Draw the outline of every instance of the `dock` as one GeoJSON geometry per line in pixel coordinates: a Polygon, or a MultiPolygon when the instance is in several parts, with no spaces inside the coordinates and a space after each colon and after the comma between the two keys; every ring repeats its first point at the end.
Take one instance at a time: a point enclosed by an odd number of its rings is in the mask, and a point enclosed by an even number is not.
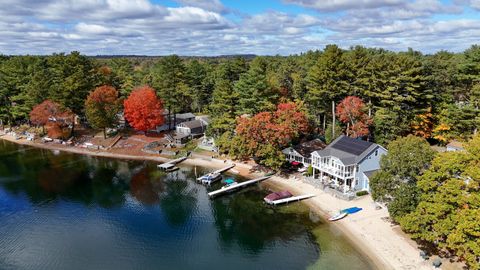
{"type": "Polygon", "coordinates": [[[212,173],[222,173],[231,169],[236,166],[234,165],[236,164],[232,164],[228,166],[215,171],[212,173]]]}
{"type": "Polygon", "coordinates": [[[208,196],[211,198],[222,195],[229,192],[251,185],[266,180],[272,176],[266,176],[262,177],[245,181],[234,185],[216,190],[208,193],[208,196]]]}
{"type": "Polygon", "coordinates": [[[314,194],[307,194],[305,195],[295,196],[283,199],[277,200],[272,202],[271,205],[276,205],[283,204],[291,202],[295,202],[311,198],[317,196],[314,194]]]}
{"type": "Polygon", "coordinates": [[[174,169],[176,164],[180,163],[188,158],[185,156],[174,160],[170,161],[169,162],[157,165],[157,167],[165,171],[173,170],[174,169]]]}

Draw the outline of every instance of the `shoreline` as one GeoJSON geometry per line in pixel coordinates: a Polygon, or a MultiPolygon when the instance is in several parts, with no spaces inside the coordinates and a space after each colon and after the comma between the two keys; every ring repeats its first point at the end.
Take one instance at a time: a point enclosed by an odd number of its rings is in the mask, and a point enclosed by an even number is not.
{"type": "MultiPolygon", "coordinates": [[[[275,190],[287,189],[296,194],[307,193],[312,193],[317,196],[302,202],[317,214],[325,218],[341,209],[356,206],[363,208],[363,210],[342,220],[330,224],[339,229],[357,250],[377,269],[430,269],[428,262],[421,260],[419,254],[419,250],[408,236],[398,231],[394,231],[392,226],[381,218],[388,217],[387,209],[375,210],[370,196],[364,196],[357,200],[345,201],[338,199],[313,186],[298,179],[288,179],[275,175],[262,184],[275,190]]],[[[8,135],[3,135],[1,139],[17,144],[50,150],[57,150],[77,154],[81,154],[100,157],[131,160],[144,160],[164,163],[173,160],[165,157],[145,155],[129,155],[74,147],[55,144],[47,144],[31,142],[24,139],[16,140],[8,135]]],[[[191,166],[199,166],[209,168],[220,168],[227,163],[231,165],[232,161],[220,160],[205,156],[204,158],[194,154],[182,163],[191,166]]],[[[239,175],[248,178],[259,176],[254,173],[249,173],[250,165],[239,162],[233,162],[239,175]]]]}

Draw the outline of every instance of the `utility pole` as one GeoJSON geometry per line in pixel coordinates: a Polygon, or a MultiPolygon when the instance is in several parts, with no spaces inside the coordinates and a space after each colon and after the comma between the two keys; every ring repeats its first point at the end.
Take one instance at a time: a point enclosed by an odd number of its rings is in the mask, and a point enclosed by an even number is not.
{"type": "Polygon", "coordinates": [[[332,125],[332,141],[335,137],[335,124],[336,120],[335,115],[335,103],[332,99],[332,116],[333,120],[332,125]]]}

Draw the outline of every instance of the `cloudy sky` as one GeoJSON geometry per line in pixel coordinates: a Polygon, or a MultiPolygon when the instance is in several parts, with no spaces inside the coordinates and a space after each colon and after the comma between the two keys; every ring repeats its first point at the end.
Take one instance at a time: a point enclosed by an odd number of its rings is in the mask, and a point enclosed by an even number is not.
{"type": "Polygon", "coordinates": [[[187,0],[0,0],[0,54],[47,54],[77,50],[88,55],[111,54],[162,55],[175,53],[181,55],[213,55],[234,54],[285,55],[303,52],[312,49],[322,49],[325,45],[334,43],[345,48],[354,45],[362,45],[370,47],[380,47],[392,50],[404,50],[410,47],[428,53],[440,50],[461,51],[476,43],[480,43],[480,0],[187,0]]]}

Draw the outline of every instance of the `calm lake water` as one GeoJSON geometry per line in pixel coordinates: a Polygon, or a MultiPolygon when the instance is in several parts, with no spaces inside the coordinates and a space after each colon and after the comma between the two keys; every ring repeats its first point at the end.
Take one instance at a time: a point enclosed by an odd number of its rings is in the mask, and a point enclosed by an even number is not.
{"type": "MultiPolygon", "coordinates": [[[[208,200],[206,188],[194,182],[194,169],[187,167],[167,175],[158,171],[155,164],[150,162],[124,161],[71,154],[20,146],[0,140],[0,269],[229,269],[373,269],[372,265],[344,238],[340,232],[313,214],[302,204],[294,204],[274,209],[262,204],[262,198],[269,192],[259,187],[251,187],[238,193],[213,200],[208,200]]],[[[197,168],[199,174],[207,170],[197,168]]]]}

